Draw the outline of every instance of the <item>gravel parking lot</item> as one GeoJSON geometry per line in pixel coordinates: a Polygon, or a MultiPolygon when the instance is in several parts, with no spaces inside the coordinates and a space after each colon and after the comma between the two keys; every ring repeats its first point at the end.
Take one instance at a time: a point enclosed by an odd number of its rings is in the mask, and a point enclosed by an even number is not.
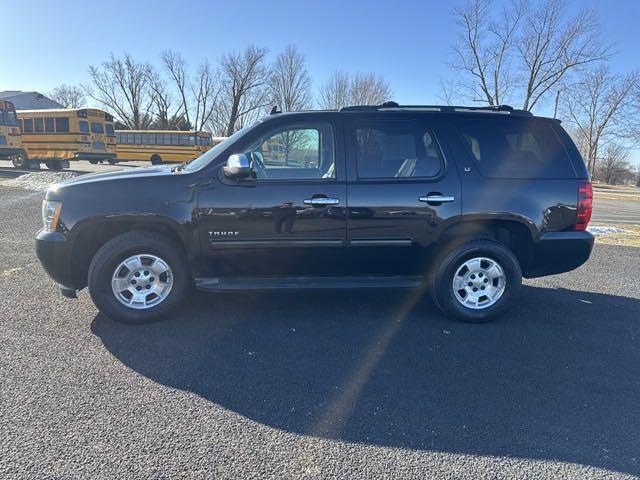
{"type": "Polygon", "coordinates": [[[64,300],[38,264],[33,251],[33,236],[39,227],[41,193],[0,186],[0,382],[0,478],[474,478],[637,478],[640,470],[640,249],[598,245],[590,262],[575,272],[526,282],[519,307],[495,323],[484,325],[459,324],[443,318],[429,302],[417,300],[411,292],[306,292],[302,293],[198,295],[168,322],[135,327],[118,324],[98,314],[84,290],[78,300],[64,300]]]}

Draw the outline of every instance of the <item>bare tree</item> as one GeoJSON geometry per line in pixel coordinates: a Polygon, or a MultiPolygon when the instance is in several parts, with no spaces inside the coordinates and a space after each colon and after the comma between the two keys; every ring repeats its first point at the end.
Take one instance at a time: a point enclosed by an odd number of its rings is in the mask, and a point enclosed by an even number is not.
{"type": "Polygon", "coordinates": [[[311,83],[311,79],[305,66],[305,56],[299,52],[295,46],[289,45],[277,57],[271,69],[269,80],[269,89],[272,103],[279,106],[284,111],[297,111],[310,108],[312,104],[311,83]]]}
{"type": "Polygon", "coordinates": [[[527,16],[518,49],[522,59],[526,82],[524,93],[523,109],[530,111],[543,96],[569,73],[577,67],[605,59],[609,54],[608,49],[603,43],[599,33],[600,29],[595,10],[583,9],[574,18],[564,19],[564,0],[545,0],[527,16]]]}
{"type": "Polygon", "coordinates": [[[110,59],[99,66],[89,66],[89,72],[92,84],[85,87],[85,93],[115,115],[123,124],[132,129],[145,129],[152,120],[150,113],[153,106],[153,100],[149,92],[149,65],[136,62],[128,53],[122,58],[118,58],[111,54],[110,59]]]}
{"type": "Polygon", "coordinates": [[[81,87],[63,84],[53,89],[48,95],[52,99],[61,104],[65,108],[73,109],[78,108],[83,108],[86,104],[86,99],[85,94],[81,87]]]}
{"type": "Polygon", "coordinates": [[[149,77],[148,84],[149,94],[153,103],[153,114],[155,117],[150,127],[155,129],[164,130],[170,129],[175,130],[191,129],[190,124],[186,121],[181,104],[174,106],[174,101],[164,79],[151,67],[148,72],[149,77]]]}
{"type": "Polygon", "coordinates": [[[350,79],[348,74],[337,69],[331,76],[327,82],[320,87],[318,103],[321,109],[338,109],[347,106],[351,103],[350,94],[350,79]]]}
{"type": "Polygon", "coordinates": [[[598,180],[608,184],[618,184],[627,181],[633,181],[634,177],[634,173],[629,162],[629,151],[627,147],[619,143],[611,143],[606,148],[604,156],[600,159],[595,178],[598,180]]]}
{"type": "Polygon", "coordinates": [[[190,119],[188,102],[187,98],[188,96],[187,92],[189,80],[186,71],[186,64],[182,57],[179,53],[171,51],[164,51],[161,57],[162,64],[172,80],[177,91],[180,103],[181,113],[185,118],[187,123],[191,124],[190,119]]]}
{"type": "Polygon", "coordinates": [[[206,60],[198,67],[196,78],[191,86],[192,96],[195,106],[195,111],[193,128],[197,130],[203,130],[204,126],[208,124],[213,115],[221,93],[221,88],[220,75],[212,71],[208,61],[206,60]]]}
{"type": "Polygon", "coordinates": [[[452,67],[469,75],[468,81],[462,81],[460,85],[474,101],[486,102],[490,105],[498,105],[504,102],[513,86],[511,73],[509,69],[515,41],[523,18],[526,12],[526,3],[522,0],[514,0],[510,6],[503,9],[497,19],[491,20],[491,0],[472,0],[468,5],[454,9],[454,16],[461,32],[458,44],[453,48],[456,60],[452,67]]]}
{"type": "Polygon", "coordinates": [[[319,93],[319,104],[322,109],[338,109],[350,105],[379,105],[390,99],[391,95],[391,90],[387,82],[380,76],[373,73],[357,74],[352,77],[347,73],[340,71],[335,71],[327,82],[321,86],[319,93]]]}
{"type": "Polygon", "coordinates": [[[350,88],[350,100],[353,105],[379,105],[391,99],[391,90],[388,84],[381,76],[371,73],[364,74],[356,74],[351,81],[350,88]]]}
{"type": "Polygon", "coordinates": [[[472,0],[464,6],[453,10],[460,33],[459,43],[454,47],[455,60],[452,67],[464,74],[459,81],[459,95],[492,105],[496,105],[520,98],[523,110],[531,110],[543,100],[552,89],[558,90],[560,83],[581,66],[600,61],[608,57],[609,50],[600,37],[600,27],[594,11],[585,8],[573,17],[567,16],[564,8],[565,0],[516,0],[496,14],[492,8],[491,0],[472,0]]]}
{"type": "Polygon", "coordinates": [[[250,45],[241,53],[234,52],[223,55],[220,62],[220,92],[209,124],[214,132],[223,135],[229,136],[239,129],[255,120],[262,110],[268,105],[269,95],[266,87],[270,73],[265,65],[266,49],[250,45]]]}
{"type": "Polygon", "coordinates": [[[634,89],[638,87],[639,77],[636,72],[627,75],[615,74],[611,73],[606,65],[600,65],[594,68],[585,69],[579,79],[565,89],[561,108],[564,116],[575,126],[578,138],[578,144],[582,146],[582,150],[590,173],[594,174],[599,152],[609,143],[615,140],[629,140],[629,135],[633,130],[633,125],[637,123],[632,93],[634,89]]]}

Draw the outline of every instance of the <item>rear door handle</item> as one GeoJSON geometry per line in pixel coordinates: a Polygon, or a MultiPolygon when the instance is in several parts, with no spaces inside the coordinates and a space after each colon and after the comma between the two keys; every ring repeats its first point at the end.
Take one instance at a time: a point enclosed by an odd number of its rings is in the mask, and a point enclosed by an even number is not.
{"type": "Polygon", "coordinates": [[[314,197],[309,199],[305,199],[303,202],[305,205],[320,206],[336,205],[339,204],[339,199],[335,198],[323,197],[314,197]]]}
{"type": "Polygon", "coordinates": [[[419,201],[429,203],[447,203],[455,201],[455,197],[439,194],[431,194],[419,197],[419,201]]]}

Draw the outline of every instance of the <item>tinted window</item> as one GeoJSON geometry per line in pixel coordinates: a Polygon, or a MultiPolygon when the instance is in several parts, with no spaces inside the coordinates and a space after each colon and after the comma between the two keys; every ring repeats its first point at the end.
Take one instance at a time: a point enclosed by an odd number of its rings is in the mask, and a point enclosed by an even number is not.
{"type": "Polygon", "coordinates": [[[53,132],[55,131],[54,124],[54,118],[50,117],[45,117],[45,131],[48,132],[53,132]]]}
{"type": "Polygon", "coordinates": [[[571,178],[575,176],[570,160],[559,139],[548,122],[521,118],[492,119],[474,120],[458,122],[458,127],[472,156],[477,162],[481,173],[485,176],[493,178],[571,178]]]}
{"type": "Polygon", "coordinates": [[[382,178],[432,177],[439,173],[442,163],[441,153],[432,133],[424,128],[409,124],[390,123],[383,125],[369,126],[355,129],[355,153],[359,178],[367,179],[382,178]]]}
{"type": "Polygon", "coordinates": [[[335,179],[333,130],[330,125],[323,125],[304,127],[293,127],[275,130],[263,136],[244,153],[249,157],[258,179],[335,179]]]}
{"type": "Polygon", "coordinates": [[[138,144],[142,144],[142,134],[140,133],[135,133],[134,136],[134,142],[132,143],[138,144]]]}
{"type": "Polygon", "coordinates": [[[5,113],[4,109],[0,108],[0,125],[4,125],[6,124],[5,113]]]}
{"type": "Polygon", "coordinates": [[[106,124],[105,127],[107,136],[108,135],[113,136],[114,134],[114,128],[112,124],[106,124]]]}
{"type": "Polygon", "coordinates": [[[41,117],[34,119],[34,126],[35,132],[44,132],[44,119],[41,117]]]}
{"type": "Polygon", "coordinates": [[[57,132],[69,132],[69,119],[66,117],[57,117],[59,118],[55,118],[55,127],[57,132]]]}
{"type": "Polygon", "coordinates": [[[88,122],[84,120],[80,120],[79,123],[79,129],[81,133],[89,133],[89,126],[88,122]]]}
{"type": "Polygon", "coordinates": [[[26,133],[32,133],[33,131],[33,119],[29,118],[25,118],[23,121],[24,123],[24,127],[23,131],[26,133]]]}
{"type": "Polygon", "coordinates": [[[104,125],[98,122],[91,122],[91,132],[95,134],[104,134],[104,125]]]}

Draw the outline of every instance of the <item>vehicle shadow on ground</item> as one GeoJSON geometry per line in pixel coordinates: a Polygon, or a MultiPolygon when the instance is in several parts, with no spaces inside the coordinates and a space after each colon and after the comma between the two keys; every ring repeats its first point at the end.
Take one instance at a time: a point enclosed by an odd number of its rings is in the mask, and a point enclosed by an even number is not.
{"type": "Polygon", "coordinates": [[[98,314],[91,327],[109,351],[130,368],[161,384],[189,391],[255,421],[290,432],[346,441],[423,450],[565,461],[632,473],[640,473],[640,351],[638,347],[640,300],[611,295],[525,286],[519,303],[510,314],[491,324],[473,325],[447,321],[428,301],[416,302],[412,292],[298,292],[271,294],[247,293],[196,295],[190,305],[169,321],[141,326],[125,326],[98,314]]]}

